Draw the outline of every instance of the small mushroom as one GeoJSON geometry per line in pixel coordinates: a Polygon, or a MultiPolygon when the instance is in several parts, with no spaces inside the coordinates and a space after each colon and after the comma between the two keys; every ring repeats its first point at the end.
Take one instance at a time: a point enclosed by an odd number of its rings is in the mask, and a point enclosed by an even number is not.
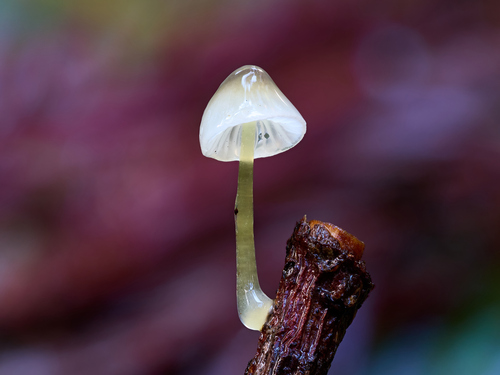
{"type": "Polygon", "coordinates": [[[248,65],[236,70],[226,78],[209,102],[204,112],[200,127],[200,144],[203,155],[221,161],[239,161],[238,183],[235,210],[237,266],[237,301],[239,318],[248,329],[261,330],[272,307],[273,301],[261,290],[258,279],[255,255],[253,222],[253,158],[269,157],[285,151],[296,145],[303,137],[306,131],[306,122],[297,110],[278,88],[267,73],[260,67],[248,65]]]}

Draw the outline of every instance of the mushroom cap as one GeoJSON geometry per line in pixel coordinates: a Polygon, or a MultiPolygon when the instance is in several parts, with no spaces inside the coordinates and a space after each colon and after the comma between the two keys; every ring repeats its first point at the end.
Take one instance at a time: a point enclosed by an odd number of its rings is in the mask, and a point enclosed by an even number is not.
{"type": "Polygon", "coordinates": [[[298,111],[279,89],[268,74],[262,68],[252,65],[246,65],[234,71],[224,80],[209,102],[204,112],[200,127],[200,144],[203,155],[222,161],[232,161],[239,160],[240,152],[241,124],[252,122],[256,122],[255,147],[254,158],[268,157],[285,151],[296,145],[303,137],[306,131],[306,122],[298,111]]]}

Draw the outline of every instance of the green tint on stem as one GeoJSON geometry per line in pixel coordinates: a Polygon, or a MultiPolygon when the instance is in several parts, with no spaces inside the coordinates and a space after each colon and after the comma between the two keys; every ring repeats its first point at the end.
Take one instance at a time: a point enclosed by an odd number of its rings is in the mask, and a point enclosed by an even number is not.
{"type": "Polygon", "coordinates": [[[242,125],[239,167],[237,193],[235,207],[236,243],[237,261],[237,301],[238,313],[241,321],[247,328],[260,331],[272,307],[273,301],[261,290],[258,279],[255,252],[254,238],[253,199],[253,169],[255,142],[256,122],[250,122],[242,125]]]}

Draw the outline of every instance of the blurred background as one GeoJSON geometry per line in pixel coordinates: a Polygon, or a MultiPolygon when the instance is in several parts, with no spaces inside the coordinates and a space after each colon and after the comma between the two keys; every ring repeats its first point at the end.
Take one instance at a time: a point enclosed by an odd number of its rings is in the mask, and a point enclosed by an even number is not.
{"type": "Polygon", "coordinates": [[[367,243],[364,258],[376,286],[346,334],[333,363],[331,373],[356,375],[395,374],[499,374],[500,366],[500,1],[471,1],[257,0],[156,0],[126,1],[0,0],[0,375],[199,375],[241,375],[256,350],[258,334],[242,327],[236,313],[233,207],[236,191],[237,163],[224,163],[202,157],[198,141],[199,124],[206,104],[226,76],[242,65],[255,64],[264,68],[308,122],[308,133],[300,144],[284,154],[255,161],[255,223],[258,266],[263,289],[273,297],[283,268],[286,241],[302,216],[336,224],[367,243]]]}

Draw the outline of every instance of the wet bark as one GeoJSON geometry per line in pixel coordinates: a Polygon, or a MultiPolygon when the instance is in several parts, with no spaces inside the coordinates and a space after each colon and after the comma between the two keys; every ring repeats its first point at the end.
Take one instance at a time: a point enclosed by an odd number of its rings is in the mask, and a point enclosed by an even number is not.
{"type": "Polygon", "coordinates": [[[305,218],[296,225],[293,235],[288,241],[285,265],[272,311],[261,332],[256,355],[249,363],[245,374],[266,375],[292,375],[299,374],[318,375],[327,374],[336,351],[347,329],[361,306],[374,286],[361,258],[365,244],[353,236],[332,224],[315,221],[307,222],[305,218]]]}

